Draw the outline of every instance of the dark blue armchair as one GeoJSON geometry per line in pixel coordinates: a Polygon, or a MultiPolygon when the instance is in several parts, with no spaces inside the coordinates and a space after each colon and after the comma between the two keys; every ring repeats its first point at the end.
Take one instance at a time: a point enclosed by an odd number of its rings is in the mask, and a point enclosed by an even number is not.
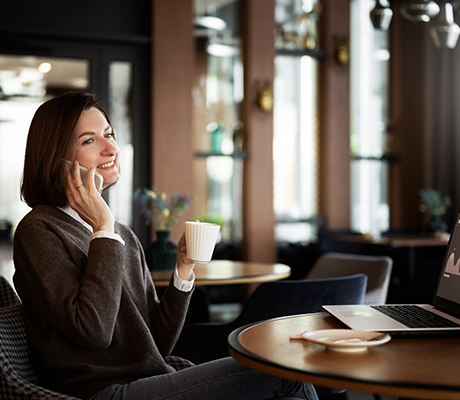
{"type": "Polygon", "coordinates": [[[324,311],[320,306],[330,304],[362,304],[367,286],[367,276],[363,274],[357,274],[352,276],[333,278],[292,281],[277,281],[261,283],[248,299],[239,315],[234,321],[227,323],[199,323],[189,324],[185,326],[175,347],[173,354],[187,359],[197,364],[228,356],[227,343],[227,337],[232,331],[241,326],[266,319],[284,316],[324,311]]]}
{"type": "MultiPolygon", "coordinates": [[[[342,304],[362,304],[364,299],[367,285],[367,277],[364,273],[343,277],[293,281],[274,281],[260,284],[248,299],[239,315],[234,321],[227,323],[196,323],[185,325],[173,352],[174,355],[185,358],[197,364],[228,356],[227,343],[227,337],[233,330],[244,325],[271,318],[324,311],[321,305],[342,304]]],[[[345,390],[315,386],[319,398],[342,398],[345,390]]]]}

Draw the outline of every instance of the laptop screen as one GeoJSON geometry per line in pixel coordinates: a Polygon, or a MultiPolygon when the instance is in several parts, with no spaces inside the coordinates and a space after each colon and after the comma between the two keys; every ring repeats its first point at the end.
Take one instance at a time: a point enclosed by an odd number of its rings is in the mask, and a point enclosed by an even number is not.
{"type": "Polygon", "coordinates": [[[442,270],[440,274],[436,293],[433,300],[433,305],[446,310],[455,315],[460,317],[460,214],[458,214],[453,228],[451,234],[443,264],[442,270]]]}

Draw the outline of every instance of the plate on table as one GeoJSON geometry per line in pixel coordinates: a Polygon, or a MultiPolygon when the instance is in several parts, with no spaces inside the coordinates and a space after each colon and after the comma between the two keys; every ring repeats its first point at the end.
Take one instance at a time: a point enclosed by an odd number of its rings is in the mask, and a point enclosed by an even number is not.
{"type": "Polygon", "coordinates": [[[380,345],[386,343],[391,339],[390,335],[378,332],[344,329],[327,329],[323,330],[319,330],[302,333],[304,339],[314,343],[326,346],[328,349],[338,351],[354,352],[365,351],[367,348],[380,345]]]}

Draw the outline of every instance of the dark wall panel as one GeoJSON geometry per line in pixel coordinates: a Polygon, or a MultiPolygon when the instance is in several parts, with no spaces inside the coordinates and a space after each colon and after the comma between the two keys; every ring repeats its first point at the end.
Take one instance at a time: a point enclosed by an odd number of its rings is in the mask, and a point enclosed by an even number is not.
{"type": "Polygon", "coordinates": [[[20,33],[60,34],[66,36],[93,37],[97,38],[120,37],[150,37],[151,2],[146,0],[118,0],[114,1],[100,0],[85,0],[73,1],[51,0],[27,0],[23,1],[2,1],[2,23],[0,29],[0,35],[5,32],[20,33]]]}

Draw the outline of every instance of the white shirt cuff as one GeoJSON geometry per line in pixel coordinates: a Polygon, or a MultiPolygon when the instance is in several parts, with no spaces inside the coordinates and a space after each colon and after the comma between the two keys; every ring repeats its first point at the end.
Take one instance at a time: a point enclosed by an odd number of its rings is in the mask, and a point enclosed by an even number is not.
{"type": "Polygon", "coordinates": [[[98,231],[94,233],[93,232],[92,239],[101,238],[108,238],[112,239],[117,240],[124,245],[125,245],[125,241],[121,238],[121,236],[115,233],[108,231],[98,231]]]}
{"type": "Polygon", "coordinates": [[[181,291],[188,292],[192,290],[194,285],[195,277],[195,275],[193,271],[189,281],[185,281],[180,278],[178,274],[177,266],[176,266],[174,274],[173,282],[175,287],[179,290],[181,291]]]}

